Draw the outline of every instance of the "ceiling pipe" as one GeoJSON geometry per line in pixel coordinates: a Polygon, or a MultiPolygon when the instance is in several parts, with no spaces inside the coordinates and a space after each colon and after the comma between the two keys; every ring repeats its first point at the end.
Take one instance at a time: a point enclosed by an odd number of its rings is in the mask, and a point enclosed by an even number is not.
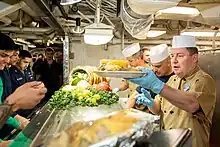
{"type": "Polygon", "coordinates": [[[216,47],[216,37],[219,32],[219,30],[216,30],[212,39],[212,49],[215,49],[216,47]]]}
{"type": "MultiPolygon", "coordinates": [[[[158,40],[150,40],[152,39],[146,40],[142,40],[128,39],[124,39],[124,44],[130,44],[139,42],[140,44],[151,45],[155,45],[164,44],[162,43],[166,44],[171,45],[171,39],[162,40],[156,39],[158,40]]],[[[212,46],[212,41],[199,40],[195,43],[199,46],[212,46]]],[[[108,43],[111,44],[117,44],[121,45],[121,39],[114,38],[108,43]]],[[[71,37],[73,38],[69,38],[73,41],[79,41],[79,43],[82,39],[82,37],[71,37]]],[[[215,41],[215,43],[216,47],[220,46],[220,39],[219,41],[215,41]]]]}
{"type": "Polygon", "coordinates": [[[68,16],[75,19],[78,17],[81,17],[79,18],[87,20],[87,18],[89,22],[90,20],[92,24],[94,22],[90,19],[94,19],[96,17],[93,15],[84,15],[83,13],[83,17],[81,14],[80,16],[81,11],[78,10],[77,13],[79,13],[78,15],[76,14],[69,14],[68,16]]]}
{"type": "Polygon", "coordinates": [[[78,9],[77,13],[80,15],[90,23],[92,23],[94,22],[90,19],[80,11],[78,9]]]}
{"type": "Polygon", "coordinates": [[[66,13],[64,7],[63,9],[63,5],[62,7],[59,3],[57,5],[60,11],[64,18],[65,16],[66,20],[68,18],[68,14],[66,13]]]}
{"type": "Polygon", "coordinates": [[[10,14],[20,9],[25,6],[27,5],[22,1],[21,1],[18,3],[13,5],[9,5],[9,6],[5,8],[0,10],[0,18],[1,18],[10,14]]]}
{"type": "Polygon", "coordinates": [[[37,14],[34,10],[33,12],[33,8],[32,10],[24,1],[25,5],[25,6],[20,9],[22,10],[29,15],[33,17],[38,19],[39,21],[40,19],[39,15],[37,15],[37,14]]]}
{"type": "Polygon", "coordinates": [[[4,28],[0,28],[1,31],[18,32],[34,32],[43,33],[48,32],[52,30],[51,28],[33,28],[25,27],[21,29],[18,27],[2,27],[4,28]]]}
{"type": "Polygon", "coordinates": [[[111,20],[104,14],[103,15],[110,25],[114,28],[113,32],[115,37],[120,38],[121,38],[121,36],[120,32],[116,30],[115,26],[111,20]]]}
{"type": "MultiPolygon", "coordinates": [[[[138,42],[142,44],[154,45],[163,44],[163,43],[166,44],[171,45],[171,40],[133,40],[125,39],[124,42],[124,44],[131,44],[137,42],[138,42]]],[[[212,46],[213,44],[213,42],[211,41],[206,41],[200,40],[195,43],[199,46],[212,46]]],[[[121,39],[119,39],[113,38],[112,41],[108,42],[110,43],[115,44],[121,44],[121,39]]],[[[215,46],[217,46],[215,47],[220,46],[220,41],[215,41],[215,46]]]]}
{"type": "Polygon", "coordinates": [[[13,22],[12,21],[9,17],[5,16],[1,18],[0,17],[0,21],[4,23],[4,25],[0,26],[0,27],[4,27],[9,25],[13,22]]]}
{"type": "Polygon", "coordinates": [[[96,10],[95,17],[96,15],[95,19],[95,23],[100,23],[100,8],[101,0],[96,0],[96,10]]]}
{"type": "Polygon", "coordinates": [[[47,37],[46,36],[42,36],[31,34],[19,34],[15,33],[17,34],[11,34],[11,37],[14,38],[19,38],[28,39],[39,40],[43,40],[47,37]]]}
{"type": "Polygon", "coordinates": [[[46,0],[24,0],[26,4],[38,14],[40,18],[44,21],[52,28],[57,31],[59,35],[64,36],[65,33],[63,28],[59,22],[58,22],[56,18],[53,14],[50,9],[50,6],[44,1],[46,0]]]}
{"type": "Polygon", "coordinates": [[[20,17],[20,21],[19,28],[22,29],[23,27],[23,11],[21,10],[19,10],[20,17]]]}

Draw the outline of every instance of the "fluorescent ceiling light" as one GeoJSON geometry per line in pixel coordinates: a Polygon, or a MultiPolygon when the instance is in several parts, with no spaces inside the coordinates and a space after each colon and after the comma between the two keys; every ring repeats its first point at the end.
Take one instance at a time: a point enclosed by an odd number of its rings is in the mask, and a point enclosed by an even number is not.
{"type": "Polygon", "coordinates": [[[89,35],[85,34],[84,36],[84,40],[86,44],[95,45],[102,45],[108,43],[113,37],[113,35],[89,35]]]}
{"type": "Polygon", "coordinates": [[[29,44],[31,45],[29,45],[27,46],[31,48],[35,48],[37,47],[33,44],[29,44]]]}
{"type": "Polygon", "coordinates": [[[200,14],[199,10],[195,8],[187,7],[182,7],[176,6],[174,7],[169,8],[161,10],[160,10],[157,12],[164,13],[176,14],[180,14],[195,15],[196,16],[200,14]]]}
{"type": "Polygon", "coordinates": [[[61,0],[60,4],[63,5],[69,5],[80,2],[82,0],[61,0]]]}
{"type": "Polygon", "coordinates": [[[150,37],[148,38],[153,37],[157,37],[162,35],[166,33],[166,31],[152,30],[151,30],[147,33],[147,37],[150,37]]]}
{"type": "Polygon", "coordinates": [[[110,26],[100,23],[95,23],[90,25],[86,27],[85,28],[84,41],[86,44],[95,45],[102,45],[107,43],[112,39],[114,35],[113,34],[113,28],[110,26]]]}
{"type": "MultiPolygon", "coordinates": [[[[187,32],[182,32],[181,35],[188,35],[198,37],[212,37],[216,34],[215,33],[214,31],[207,32],[209,31],[203,31],[205,32],[201,31],[202,32],[196,31],[185,31],[187,32]]],[[[217,35],[219,38],[220,34],[220,33],[217,33],[216,37],[217,35]]]]}
{"type": "Polygon", "coordinates": [[[13,39],[14,41],[22,43],[27,45],[32,44],[30,42],[23,40],[25,39],[19,38],[15,38],[17,39],[13,39]]]}

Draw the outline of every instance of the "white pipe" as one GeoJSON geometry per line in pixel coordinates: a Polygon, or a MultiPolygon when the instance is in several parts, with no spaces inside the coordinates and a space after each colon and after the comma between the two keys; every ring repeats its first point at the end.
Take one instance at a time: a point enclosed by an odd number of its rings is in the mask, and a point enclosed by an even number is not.
{"type": "Polygon", "coordinates": [[[46,39],[46,38],[42,36],[38,36],[33,34],[12,34],[11,37],[14,38],[20,38],[27,39],[40,40],[46,39]]]}
{"type": "Polygon", "coordinates": [[[19,28],[22,29],[23,27],[23,20],[22,22],[23,15],[23,11],[21,10],[19,10],[20,16],[20,21],[19,28]]]}
{"type": "MultiPolygon", "coordinates": [[[[75,27],[76,25],[77,24],[71,23],[62,23],[62,26],[75,27]]],[[[90,24],[80,22],[83,23],[79,26],[84,27],[89,25],[90,24]]]]}
{"type": "Polygon", "coordinates": [[[25,6],[27,5],[22,1],[19,2],[19,3],[12,5],[9,6],[1,10],[0,11],[0,18],[1,18],[14,12],[20,9],[25,6]]]}
{"type": "Polygon", "coordinates": [[[121,42],[121,50],[125,49],[124,48],[124,27],[122,23],[122,29],[121,42]]]}
{"type": "Polygon", "coordinates": [[[215,44],[217,33],[218,35],[219,30],[215,31],[214,35],[212,39],[213,39],[212,42],[212,48],[215,49],[216,47],[216,42],[215,44]]]}
{"type": "MultiPolygon", "coordinates": [[[[141,44],[156,45],[165,43],[166,44],[171,45],[171,40],[131,40],[125,39],[124,42],[126,44],[131,44],[137,42],[141,43],[141,44]]],[[[212,41],[208,41],[200,40],[195,43],[199,46],[201,45],[202,46],[210,46],[214,45],[212,43],[212,41]]],[[[113,38],[111,42],[108,43],[117,44],[121,44],[121,39],[119,39],[113,38]]],[[[218,46],[220,46],[220,41],[215,41],[215,45],[218,46]]]]}
{"type": "Polygon", "coordinates": [[[21,31],[26,32],[37,32],[41,33],[48,32],[52,30],[51,28],[32,28],[26,27],[21,29],[17,27],[2,27],[4,28],[0,28],[1,31],[5,31],[20,32],[20,31],[23,32],[21,31]]]}
{"type": "Polygon", "coordinates": [[[96,17],[93,15],[85,15],[80,11],[78,9],[77,13],[79,13],[79,15],[75,14],[69,14],[68,16],[72,18],[76,18],[75,19],[79,17],[82,19],[85,19],[89,21],[90,23],[90,20],[92,24],[94,22],[90,19],[94,19],[96,17]]]}
{"type": "Polygon", "coordinates": [[[95,21],[96,23],[100,23],[100,8],[101,0],[96,0],[96,16],[95,21]]]}
{"type": "Polygon", "coordinates": [[[111,26],[115,28],[115,26],[111,20],[104,14],[103,15],[110,24],[111,26]]]}

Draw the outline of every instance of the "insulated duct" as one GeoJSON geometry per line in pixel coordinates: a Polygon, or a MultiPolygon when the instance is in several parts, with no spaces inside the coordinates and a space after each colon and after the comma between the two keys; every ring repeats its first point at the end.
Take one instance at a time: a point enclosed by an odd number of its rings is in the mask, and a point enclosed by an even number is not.
{"type": "Polygon", "coordinates": [[[124,27],[127,31],[128,33],[132,35],[132,37],[139,39],[145,39],[147,38],[147,34],[150,29],[151,26],[154,22],[154,17],[151,13],[151,15],[140,15],[131,10],[130,6],[128,5],[127,0],[122,0],[121,9],[121,19],[124,25],[124,27]]]}
{"type": "Polygon", "coordinates": [[[177,5],[181,0],[127,0],[127,2],[129,6],[132,10],[133,11],[138,14],[143,15],[148,15],[153,14],[160,10],[172,7],[177,5]]]}
{"type": "Polygon", "coordinates": [[[219,12],[220,8],[220,3],[219,5],[211,6],[211,4],[209,8],[205,8],[203,9],[201,5],[195,5],[200,11],[201,14],[205,20],[209,25],[220,27],[220,10],[219,12]]]}

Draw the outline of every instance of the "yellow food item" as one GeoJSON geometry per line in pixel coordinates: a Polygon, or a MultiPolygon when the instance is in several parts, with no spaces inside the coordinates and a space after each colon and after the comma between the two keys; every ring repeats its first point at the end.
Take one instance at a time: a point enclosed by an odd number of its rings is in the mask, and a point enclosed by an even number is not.
{"type": "MultiPolygon", "coordinates": [[[[96,120],[95,121],[85,122],[78,122],[74,123],[71,127],[66,130],[65,133],[61,133],[60,136],[56,138],[51,141],[50,145],[55,145],[55,146],[52,147],[58,147],[57,145],[62,144],[60,141],[64,141],[63,144],[68,145],[70,147],[85,147],[99,142],[107,138],[121,133],[125,133],[127,131],[132,128],[132,127],[138,120],[138,118],[132,116],[128,114],[127,115],[127,110],[123,110],[114,115],[96,120]],[[65,139],[60,139],[63,137],[65,139]]],[[[51,147],[53,146],[48,146],[51,147]]]]}
{"type": "Polygon", "coordinates": [[[116,65],[112,63],[109,62],[104,66],[105,70],[110,71],[120,71],[122,68],[118,65],[116,65]]]}
{"type": "Polygon", "coordinates": [[[113,60],[107,59],[104,59],[100,60],[100,65],[104,65],[105,64],[110,63],[114,65],[117,65],[124,69],[128,68],[128,61],[126,60],[113,60]]]}

